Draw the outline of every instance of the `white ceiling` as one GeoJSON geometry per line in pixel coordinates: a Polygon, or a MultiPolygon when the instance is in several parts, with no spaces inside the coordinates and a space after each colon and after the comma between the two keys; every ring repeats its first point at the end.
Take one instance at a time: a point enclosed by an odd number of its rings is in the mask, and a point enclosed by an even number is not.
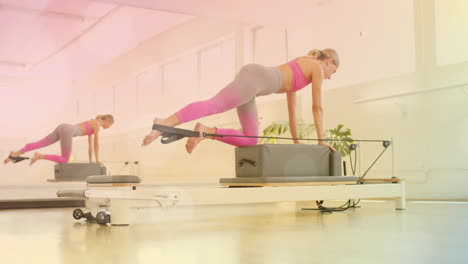
{"type": "Polygon", "coordinates": [[[96,67],[136,46],[144,40],[169,29],[192,18],[191,16],[134,7],[125,6],[118,4],[84,0],[65,1],[61,0],[0,0],[0,55],[0,75],[41,77],[48,76],[59,76],[63,78],[76,77],[96,67]]]}
{"type": "Polygon", "coordinates": [[[346,0],[97,0],[108,3],[117,3],[125,5],[139,7],[203,17],[207,17],[249,23],[257,23],[263,25],[291,25],[310,24],[311,18],[318,14],[322,13],[324,7],[336,5],[339,9],[339,3],[348,1],[346,0]]]}
{"type": "Polygon", "coordinates": [[[0,0],[0,62],[0,76],[57,77],[68,79],[80,76],[115,57],[133,48],[143,41],[197,16],[249,23],[283,25],[310,25],[313,17],[317,22],[318,16],[324,16],[316,10],[331,10],[338,0],[238,0],[234,1],[206,0],[77,0],[70,1],[60,0],[0,0]]]}

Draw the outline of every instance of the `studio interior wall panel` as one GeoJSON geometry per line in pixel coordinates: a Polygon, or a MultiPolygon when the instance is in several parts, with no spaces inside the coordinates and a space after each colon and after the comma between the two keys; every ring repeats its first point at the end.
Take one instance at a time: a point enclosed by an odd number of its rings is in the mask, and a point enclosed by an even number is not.
{"type": "Polygon", "coordinates": [[[415,34],[413,1],[401,0],[392,1],[378,0],[360,0],[356,1],[348,1],[330,2],[322,7],[321,12],[312,14],[310,26],[304,26],[292,28],[288,28],[288,51],[290,59],[307,54],[309,50],[316,49],[333,48],[338,52],[340,59],[340,67],[331,80],[325,83],[325,88],[337,88],[411,73],[415,71],[415,34]],[[323,21],[330,21],[330,23],[323,23],[323,21]]]}
{"type": "Polygon", "coordinates": [[[224,59],[221,56],[221,48],[218,44],[217,46],[206,49],[199,52],[199,61],[200,85],[200,96],[206,96],[214,94],[223,84],[218,80],[220,75],[224,70],[220,62],[224,59]]]}
{"type": "Polygon", "coordinates": [[[436,36],[436,57],[437,65],[441,66],[459,63],[468,61],[468,1],[464,0],[436,0],[434,1],[436,36]]]}
{"type": "Polygon", "coordinates": [[[276,27],[262,27],[253,31],[254,36],[253,37],[254,46],[253,47],[254,51],[253,52],[254,62],[268,66],[275,66],[284,63],[286,59],[286,33],[285,29],[280,28],[276,27]]]}
{"type": "Polygon", "coordinates": [[[94,118],[99,110],[96,106],[97,105],[97,101],[95,96],[93,92],[88,90],[82,89],[79,94],[78,97],[78,106],[77,106],[79,122],[80,122],[94,118]]]}
{"type": "Polygon", "coordinates": [[[137,92],[136,79],[133,75],[124,81],[114,86],[114,113],[117,122],[115,124],[119,129],[124,131],[131,126],[131,122],[137,117],[137,92]]]}
{"type": "Polygon", "coordinates": [[[110,85],[109,86],[105,86],[97,88],[94,92],[94,96],[95,110],[93,117],[97,115],[104,114],[114,114],[114,87],[110,85]]]}
{"type": "Polygon", "coordinates": [[[192,54],[176,60],[176,61],[163,65],[163,85],[164,107],[166,114],[177,111],[182,107],[191,102],[200,99],[198,96],[199,95],[197,65],[197,58],[196,54],[192,54]]]}
{"type": "Polygon", "coordinates": [[[160,67],[156,67],[148,70],[138,75],[137,80],[137,111],[139,115],[149,115],[158,113],[164,100],[162,88],[162,79],[160,67]]]}
{"type": "Polygon", "coordinates": [[[230,40],[210,48],[203,50],[199,52],[199,58],[200,90],[199,98],[209,97],[214,95],[233,80],[235,76],[235,44],[234,40],[230,40]]]}

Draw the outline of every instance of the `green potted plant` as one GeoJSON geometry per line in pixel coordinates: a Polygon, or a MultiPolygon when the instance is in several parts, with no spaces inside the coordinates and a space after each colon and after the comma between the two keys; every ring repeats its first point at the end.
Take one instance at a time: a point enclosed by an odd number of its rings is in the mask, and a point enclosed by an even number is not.
{"type": "MultiPolygon", "coordinates": [[[[341,153],[343,157],[347,156],[350,152],[349,146],[353,143],[351,136],[351,130],[348,128],[344,128],[344,124],[339,124],[335,129],[329,129],[325,130],[325,139],[338,139],[344,141],[331,141],[330,143],[335,149],[341,153]]],[[[284,136],[285,133],[289,131],[289,124],[283,121],[281,122],[274,122],[264,129],[262,136],[267,137],[279,137],[284,136]]],[[[306,123],[301,120],[298,123],[298,138],[311,138],[311,136],[315,134],[315,125],[312,123],[306,123]]],[[[259,143],[264,144],[276,144],[278,139],[272,138],[267,139],[261,139],[259,143]]]]}

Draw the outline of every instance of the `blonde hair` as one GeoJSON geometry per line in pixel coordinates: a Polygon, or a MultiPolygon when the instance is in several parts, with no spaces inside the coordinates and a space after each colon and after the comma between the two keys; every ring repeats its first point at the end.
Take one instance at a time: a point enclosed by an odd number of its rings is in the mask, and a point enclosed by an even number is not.
{"type": "Polygon", "coordinates": [[[338,67],[339,67],[340,63],[339,57],[337,52],[333,49],[328,48],[323,50],[315,49],[308,52],[308,56],[311,56],[318,60],[321,60],[332,59],[334,64],[338,67]]]}
{"type": "Polygon", "coordinates": [[[99,120],[97,119],[104,120],[109,120],[113,125],[114,121],[114,117],[112,115],[108,114],[104,115],[100,115],[96,116],[96,118],[94,119],[99,120]]]}

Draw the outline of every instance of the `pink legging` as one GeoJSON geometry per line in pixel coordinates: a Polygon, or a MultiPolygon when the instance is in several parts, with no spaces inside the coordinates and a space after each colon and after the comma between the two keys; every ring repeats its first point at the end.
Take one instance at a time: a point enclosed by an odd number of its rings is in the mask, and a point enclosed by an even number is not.
{"type": "MultiPolygon", "coordinates": [[[[213,97],[205,101],[201,101],[190,104],[175,113],[179,120],[180,124],[204,117],[224,112],[237,107],[237,112],[242,128],[242,132],[234,129],[228,129],[216,128],[216,134],[244,136],[258,136],[258,115],[255,101],[256,95],[266,95],[280,90],[282,84],[281,73],[275,68],[266,67],[255,64],[250,64],[243,67],[237,75],[234,81],[229,84],[213,97]]],[[[258,138],[226,137],[216,137],[213,139],[235,146],[243,146],[254,145],[258,143],[258,138]]]]}
{"type": "Polygon", "coordinates": [[[45,159],[59,163],[67,163],[71,154],[72,146],[72,138],[78,135],[82,132],[79,127],[75,125],[65,124],[60,124],[54,131],[44,138],[39,141],[32,143],[27,144],[22,150],[24,153],[30,151],[48,146],[60,140],[61,148],[61,156],[55,155],[44,155],[45,159]]]}

